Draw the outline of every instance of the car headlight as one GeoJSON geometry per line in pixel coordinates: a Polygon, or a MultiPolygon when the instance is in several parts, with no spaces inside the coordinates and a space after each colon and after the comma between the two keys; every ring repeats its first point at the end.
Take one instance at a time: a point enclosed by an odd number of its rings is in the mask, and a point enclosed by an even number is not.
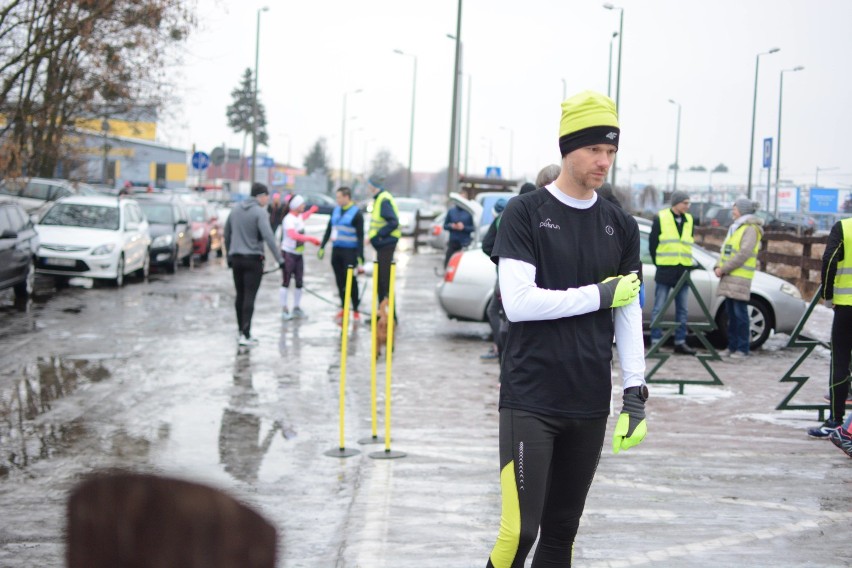
{"type": "Polygon", "coordinates": [[[785,282],[781,285],[780,290],[784,293],[789,295],[797,299],[802,299],[802,295],[797,287],[791,284],[785,282]]]}
{"type": "Polygon", "coordinates": [[[198,239],[202,238],[204,233],[204,227],[200,227],[192,230],[192,235],[193,239],[198,239]]]}
{"type": "Polygon", "coordinates": [[[173,239],[173,234],[165,234],[154,238],[151,244],[151,248],[156,248],[168,246],[172,245],[173,239]]]}
{"type": "Polygon", "coordinates": [[[115,243],[109,243],[97,247],[92,250],[91,255],[95,256],[106,255],[111,253],[115,248],[115,243]]]}

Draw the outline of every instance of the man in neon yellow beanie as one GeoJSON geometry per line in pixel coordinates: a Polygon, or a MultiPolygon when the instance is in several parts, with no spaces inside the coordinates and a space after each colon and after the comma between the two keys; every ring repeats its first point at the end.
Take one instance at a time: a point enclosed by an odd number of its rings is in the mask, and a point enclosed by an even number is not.
{"type": "Polygon", "coordinates": [[[502,509],[499,536],[486,565],[491,568],[521,567],[541,529],[533,566],[570,567],[575,536],[603,445],[611,396],[612,341],[616,338],[623,379],[623,407],[614,430],[612,443],[615,454],[641,443],[647,430],[644,409],[648,394],[644,379],[645,370],[641,310],[637,300],[641,280],[640,240],[637,222],[619,206],[597,196],[596,191],[604,182],[618,148],[620,133],[615,105],[607,96],[587,91],[563,101],[560,129],[561,172],[552,184],[508,201],[490,258],[498,264],[499,284],[509,327],[501,368],[499,445],[501,470],[502,509]]]}

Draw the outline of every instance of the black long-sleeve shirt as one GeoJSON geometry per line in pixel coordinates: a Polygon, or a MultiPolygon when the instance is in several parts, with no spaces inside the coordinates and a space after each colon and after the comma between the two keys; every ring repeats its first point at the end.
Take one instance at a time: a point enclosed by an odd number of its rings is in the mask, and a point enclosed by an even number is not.
{"type": "Polygon", "coordinates": [[[821,273],[823,286],[822,294],[822,298],[830,301],[833,297],[833,288],[838,262],[844,259],[844,237],[842,224],[839,220],[831,229],[823,256],[821,273]]]}

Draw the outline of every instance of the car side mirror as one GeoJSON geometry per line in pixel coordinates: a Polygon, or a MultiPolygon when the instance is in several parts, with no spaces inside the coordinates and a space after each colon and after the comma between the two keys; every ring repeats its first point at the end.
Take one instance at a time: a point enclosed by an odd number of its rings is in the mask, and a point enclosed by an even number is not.
{"type": "Polygon", "coordinates": [[[2,233],[0,233],[0,239],[16,239],[17,237],[17,233],[18,232],[8,229],[2,231],[2,233]]]}
{"type": "Polygon", "coordinates": [[[135,231],[139,229],[139,223],[133,222],[128,222],[125,227],[125,231],[129,232],[131,231],[135,231]]]}

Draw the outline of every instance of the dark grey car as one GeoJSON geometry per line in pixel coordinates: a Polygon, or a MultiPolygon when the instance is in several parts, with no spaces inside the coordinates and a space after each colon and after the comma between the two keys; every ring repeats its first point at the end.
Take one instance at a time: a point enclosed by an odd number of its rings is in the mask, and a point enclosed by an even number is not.
{"type": "Polygon", "coordinates": [[[192,264],[193,246],[192,233],[187,213],[181,200],[171,196],[157,195],[152,196],[140,195],[135,197],[148,220],[151,243],[149,248],[151,266],[163,267],[169,273],[175,273],[179,262],[188,267],[192,264]]]}
{"type": "Polygon", "coordinates": [[[25,298],[32,292],[35,274],[35,266],[34,261],[39,241],[38,236],[29,217],[20,205],[10,200],[0,200],[0,289],[13,287],[16,297],[25,298]]]}

